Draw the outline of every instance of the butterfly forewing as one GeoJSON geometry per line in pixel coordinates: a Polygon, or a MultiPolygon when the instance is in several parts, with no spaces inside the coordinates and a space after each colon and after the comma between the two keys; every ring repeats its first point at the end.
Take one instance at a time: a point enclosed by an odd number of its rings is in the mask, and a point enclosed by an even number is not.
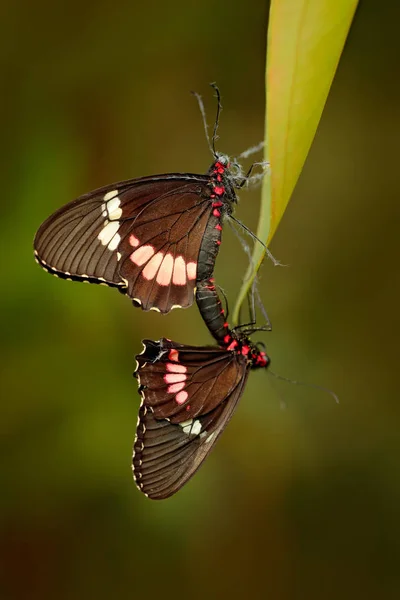
{"type": "Polygon", "coordinates": [[[209,412],[231,393],[243,376],[243,365],[236,355],[219,348],[211,347],[200,348],[176,344],[164,338],[157,342],[149,340],[144,341],[144,352],[137,357],[139,367],[137,374],[147,406],[152,408],[155,418],[168,418],[174,423],[179,423],[209,412]]]}
{"type": "Polygon", "coordinates": [[[83,196],[61,208],[44,222],[37,233],[34,244],[37,260],[47,270],[62,277],[117,286],[146,310],[153,308],[165,313],[175,306],[186,307],[192,305],[197,269],[197,262],[203,236],[210,216],[209,181],[206,176],[186,174],[169,174],[118,183],[83,196]]]}
{"type": "Polygon", "coordinates": [[[141,386],[142,398],[134,447],[133,467],[135,480],[139,488],[150,497],[156,499],[166,498],[179,490],[198,468],[209,453],[231,416],[242,394],[249,370],[247,362],[244,358],[218,348],[201,348],[179,345],[164,339],[154,343],[146,339],[144,352],[138,356],[138,376],[141,386]],[[185,384],[179,391],[168,393],[168,386],[185,384]],[[177,375],[173,382],[162,380],[167,375],[177,375]],[[167,369],[167,365],[175,365],[175,370],[167,369]]]}

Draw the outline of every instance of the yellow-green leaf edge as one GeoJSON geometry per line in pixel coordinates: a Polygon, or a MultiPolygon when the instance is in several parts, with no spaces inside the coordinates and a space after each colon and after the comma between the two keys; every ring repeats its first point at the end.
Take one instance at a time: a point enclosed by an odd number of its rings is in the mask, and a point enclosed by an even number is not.
{"type": "MultiPolygon", "coordinates": [[[[260,213],[257,235],[265,244],[269,244],[284,213],[305,161],[317,128],[357,5],[359,0],[271,0],[267,40],[265,160],[270,163],[270,173],[265,177],[262,188],[260,213]]],[[[256,242],[251,263],[247,272],[233,314],[233,322],[237,323],[240,307],[263,260],[266,251],[256,242]]]]}

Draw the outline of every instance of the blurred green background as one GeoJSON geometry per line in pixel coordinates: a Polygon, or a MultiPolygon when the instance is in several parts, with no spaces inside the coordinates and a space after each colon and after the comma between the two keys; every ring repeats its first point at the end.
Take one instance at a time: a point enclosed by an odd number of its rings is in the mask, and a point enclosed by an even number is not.
{"type": "MultiPolygon", "coordinates": [[[[400,590],[400,414],[398,363],[399,316],[399,85],[399,7],[392,3],[361,2],[309,158],[271,248],[275,256],[291,267],[278,269],[266,262],[261,273],[261,291],[274,331],[263,335],[275,371],[283,375],[332,388],[342,399],[339,406],[324,392],[279,382],[262,372],[252,374],[237,413],[203,468],[176,497],[153,503],[139,493],[132,480],[130,463],[139,397],[132,373],[141,338],[167,337],[194,345],[211,342],[195,308],[165,316],[140,312],[114,290],[61,281],[46,274],[33,262],[32,241],[37,226],[55,209],[84,192],[120,179],[168,171],[205,172],[211,162],[196,101],[188,93],[193,89],[203,94],[210,123],[216,106],[207,82],[217,81],[224,97],[218,149],[234,155],[261,140],[263,130],[265,41],[268,7],[264,2],[132,2],[30,2],[4,0],[1,11],[3,213],[1,217],[2,273],[2,357],[0,599],[219,598],[323,599],[398,598],[400,590]]],[[[233,302],[248,260],[227,226],[215,274],[233,302]]],[[[236,215],[254,230],[257,222],[259,191],[243,191],[236,215]]]]}

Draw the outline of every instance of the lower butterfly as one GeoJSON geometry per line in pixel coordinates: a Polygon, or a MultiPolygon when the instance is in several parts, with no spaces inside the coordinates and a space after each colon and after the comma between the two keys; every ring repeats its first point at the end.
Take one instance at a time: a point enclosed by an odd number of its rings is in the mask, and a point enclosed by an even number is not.
{"type": "Polygon", "coordinates": [[[237,343],[233,351],[224,348],[187,346],[165,339],[157,341],[143,340],[144,350],[137,358],[138,366],[135,374],[139,382],[139,391],[142,396],[134,445],[133,468],[134,479],[139,489],[151,499],[164,499],[176,493],[193,475],[208,455],[230,419],[243,393],[250,370],[269,367],[269,358],[245,337],[239,335],[234,337],[237,343]]]}

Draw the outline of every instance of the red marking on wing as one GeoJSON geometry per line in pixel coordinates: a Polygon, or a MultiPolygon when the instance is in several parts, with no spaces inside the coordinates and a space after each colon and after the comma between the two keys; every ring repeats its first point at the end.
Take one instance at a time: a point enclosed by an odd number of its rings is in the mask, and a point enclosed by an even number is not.
{"type": "Polygon", "coordinates": [[[189,280],[194,280],[196,279],[197,271],[197,263],[195,262],[188,262],[186,266],[187,272],[187,276],[189,280]]]}
{"type": "Polygon", "coordinates": [[[185,382],[175,383],[171,385],[167,388],[167,393],[172,394],[174,394],[180,391],[184,388],[186,384],[185,381],[183,381],[185,382]]]}
{"type": "Polygon", "coordinates": [[[166,366],[167,371],[175,373],[186,373],[187,371],[187,367],[183,365],[179,364],[173,364],[167,363],[166,366]]]}
{"type": "Polygon", "coordinates": [[[140,247],[136,250],[130,255],[130,260],[138,266],[142,266],[144,264],[153,256],[155,252],[154,248],[150,245],[145,245],[140,247]]]}
{"type": "Polygon", "coordinates": [[[178,285],[186,285],[186,265],[184,260],[182,256],[178,256],[174,262],[174,267],[172,280],[173,284],[178,285]]]}
{"type": "Polygon", "coordinates": [[[157,283],[162,286],[169,286],[170,282],[171,282],[174,264],[174,260],[172,254],[168,253],[164,258],[159,269],[156,279],[157,283]]]}
{"type": "Polygon", "coordinates": [[[180,405],[187,401],[188,396],[188,393],[185,391],[181,391],[176,395],[175,400],[180,405]]]}
{"type": "Polygon", "coordinates": [[[129,238],[129,242],[132,247],[136,247],[138,246],[140,242],[138,238],[135,237],[135,235],[131,234],[129,238]]]}
{"type": "Polygon", "coordinates": [[[179,360],[179,354],[177,350],[175,349],[171,349],[168,355],[169,360],[178,362],[177,361],[179,360]]]}
{"type": "Polygon", "coordinates": [[[152,280],[157,274],[160,266],[163,260],[164,256],[162,252],[157,252],[150,260],[145,267],[142,272],[143,277],[147,280],[152,280]]]}
{"type": "Polygon", "coordinates": [[[166,375],[165,373],[163,380],[168,384],[186,382],[186,375],[182,373],[167,373],[166,375]]]}

